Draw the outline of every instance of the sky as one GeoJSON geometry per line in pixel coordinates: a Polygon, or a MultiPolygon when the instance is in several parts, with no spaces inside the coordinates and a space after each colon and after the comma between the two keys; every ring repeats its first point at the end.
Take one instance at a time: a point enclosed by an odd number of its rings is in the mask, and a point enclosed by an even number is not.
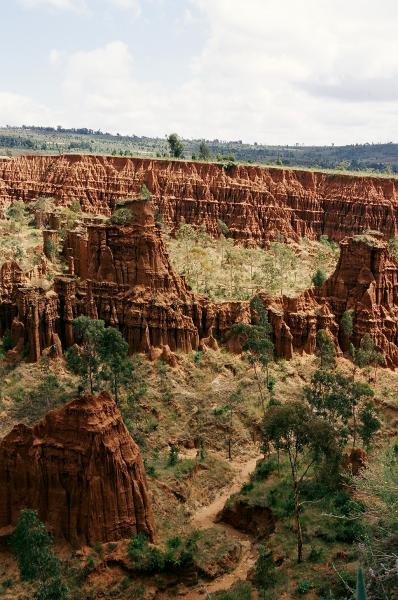
{"type": "Polygon", "coordinates": [[[398,2],[393,0],[251,0],[0,0],[0,125],[43,125],[93,128],[114,133],[159,136],[175,131],[184,137],[242,141],[270,144],[342,144],[398,141],[398,2]]]}

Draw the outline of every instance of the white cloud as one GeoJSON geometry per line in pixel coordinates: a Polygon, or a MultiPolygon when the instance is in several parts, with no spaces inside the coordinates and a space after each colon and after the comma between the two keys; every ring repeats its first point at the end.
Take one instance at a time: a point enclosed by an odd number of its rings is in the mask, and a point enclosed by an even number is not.
{"type": "Polygon", "coordinates": [[[28,8],[47,7],[53,9],[72,10],[78,12],[82,12],[86,10],[86,4],[85,0],[20,0],[20,3],[24,6],[28,8]]]}
{"type": "MultiPolygon", "coordinates": [[[[242,2],[227,0],[187,0],[178,22],[178,27],[201,27],[206,37],[202,49],[193,59],[190,73],[179,85],[158,83],[167,80],[154,59],[153,68],[143,81],[136,67],[141,55],[133,56],[126,42],[114,41],[90,51],[80,51],[62,57],[59,71],[63,81],[63,124],[99,128],[128,133],[160,135],[174,129],[187,136],[243,140],[274,143],[341,143],[398,140],[398,130],[394,128],[398,111],[398,39],[396,32],[398,5],[394,0],[384,0],[382,11],[370,0],[304,0],[282,0],[278,5],[272,0],[246,0],[242,2]]],[[[136,0],[106,0],[119,8],[136,11],[139,6],[136,0]]],[[[28,0],[37,3],[78,5],[78,0],[28,0]]],[[[155,0],[141,0],[141,7],[147,20],[155,0]]],[[[164,44],[173,44],[173,38],[165,30],[164,44]]],[[[53,64],[59,63],[59,55],[53,52],[50,58],[53,64]]],[[[170,72],[177,67],[170,63],[170,72]]]]}
{"type": "Polygon", "coordinates": [[[59,50],[55,49],[50,50],[49,59],[50,64],[54,66],[60,63],[60,62],[62,58],[62,54],[59,50]]]}
{"type": "Polygon", "coordinates": [[[38,124],[49,125],[57,123],[57,114],[49,109],[45,106],[35,102],[29,97],[18,94],[7,92],[0,92],[0,112],[3,125],[9,125],[38,124]]]}
{"type": "Polygon", "coordinates": [[[108,0],[108,2],[116,7],[130,12],[132,16],[137,17],[141,14],[141,8],[139,0],[108,0]]]}

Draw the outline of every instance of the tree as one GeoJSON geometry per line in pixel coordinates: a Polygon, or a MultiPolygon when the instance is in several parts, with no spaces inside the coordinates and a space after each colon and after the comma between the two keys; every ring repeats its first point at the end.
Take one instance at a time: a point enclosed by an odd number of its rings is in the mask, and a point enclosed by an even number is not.
{"type": "MultiPolygon", "coordinates": [[[[369,401],[373,396],[373,390],[366,384],[355,382],[353,378],[340,373],[322,369],[317,369],[311,379],[311,385],[304,389],[305,397],[315,415],[325,419],[335,430],[343,444],[347,443],[350,433],[353,441],[353,447],[355,447],[358,429],[357,416],[358,408],[362,408],[361,414],[367,404],[374,405],[369,401]]],[[[374,423],[371,419],[370,405],[363,414],[364,424],[361,416],[363,438],[370,442],[375,432],[374,423]]]]}
{"type": "Polygon", "coordinates": [[[26,205],[23,200],[14,200],[10,206],[6,209],[5,214],[6,218],[11,222],[13,231],[19,231],[25,226],[29,223],[30,217],[26,208],[26,205]]]}
{"type": "Polygon", "coordinates": [[[263,410],[265,413],[265,398],[262,372],[265,371],[266,375],[266,389],[270,395],[272,391],[274,382],[270,379],[269,366],[274,357],[274,345],[272,341],[272,327],[268,320],[267,314],[259,297],[254,297],[251,302],[251,309],[257,316],[257,324],[251,325],[242,323],[233,325],[231,329],[232,335],[243,338],[242,350],[246,352],[250,364],[253,366],[259,391],[260,399],[263,410]]]}
{"type": "Polygon", "coordinates": [[[226,239],[228,234],[228,228],[226,224],[220,219],[217,219],[217,226],[220,237],[221,247],[221,262],[223,262],[224,258],[224,251],[226,243],[226,239]]]}
{"type": "Polygon", "coordinates": [[[200,143],[199,150],[199,159],[205,161],[209,160],[211,156],[211,153],[209,148],[205,141],[204,140],[200,143]]]}
{"type": "Polygon", "coordinates": [[[171,155],[175,158],[180,158],[183,156],[184,148],[182,141],[176,133],[173,133],[168,136],[167,140],[169,145],[171,155]]]}
{"type": "Polygon", "coordinates": [[[352,310],[346,310],[343,314],[342,316],[341,323],[344,334],[349,338],[352,336],[353,330],[353,315],[354,311],[352,310]]]}
{"type": "Polygon", "coordinates": [[[22,510],[19,517],[12,539],[12,543],[13,549],[17,558],[21,579],[25,581],[31,581],[39,579],[44,580],[48,577],[60,576],[60,567],[59,562],[53,552],[53,542],[44,525],[39,519],[36,512],[32,510],[22,510]]]}
{"type": "Polygon", "coordinates": [[[225,408],[228,415],[228,459],[232,461],[232,456],[233,434],[234,431],[233,426],[233,420],[236,409],[238,405],[242,403],[241,391],[239,389],[233,393],[229,396],[229,400],[225,408]]]}
{"type": "Polygon", "coordinates": [[[362,562],[368,575],[367,580],[369,595],[372,599],[385,599],[392,600],[398,597],[397,556],[398,508],[398,460],[397,445],[385,449],[375,457],[371,464],[354,479],[353,483],[364,506],[364,516],[369,525],[360,545],[362,562]]]}
{"type": "Polygon", "coordinates": [[[367,401],[362,407],[359,413],[359,420],[360,424],[358,430],[359,435],[362,440],[363,444],[368,451],[374,436],[381,427],[381,423],[377,416],[374,406],[373,402],[367,401]]]}
{"type": "Polygon", "coordinates": [[[316,353],[320,359],[320,368],[334,368],[336,364],[336,352],[334,342],[330,334],[327,330],[318,330],[316,337],[316,353]]]}
{"type": "Polygon", "coordinates": [[[185,256],[184,263],[185,261],[184,269],[186,274],[189,274],[190,270],[190,259],[189,254],[192,247],[196,239],[196,232],[192,225],[181,222],[175,234],[176,239],[181,242],[184,248],[185,256]]]}
{"type": "Polygon", "coordinates": [[[297,258],[290,246],[282,242],[277,241],[270,244],[270,257],[273,262],[274,272],[275,272],[274,277],[276,277],[275,285],[279,286],[281,295],[283,295],[285,285],[287,280],[287,276],[291,271],[295,269],[297,262],[297,258]]]}
{"type": "Polygon", "coordinates": [[[285,453],[288,457],[290,468],[290,478],[294,499],[294,509],[297,537],[297,559],[299,563],[303,561],[303,537],[301,521],[302,504],[301,499],[302,486],[304,479],[312,467],[320,463],[322,458],[334,464],[339,451],[335,433],[327,421],[316,416],[301,402],[296,401],[277,406],[269,407],[265,414],[263,424],[263,433],[264,447],[269,449],[272,445],[277,451],[285,453]]]}
{"type": "Polygon", "coordinates": [[[326,273],[320,268],[318,268],[312,278],[312,282],[315,287],[318,288],[322,287],[322,286],[325,282],[327,278],[326,273]]]}
{"type": "Polygon", "coordinates": [[[128,344],[124,339],[120,331],[112,327],[108,327],[103,330],[100,335],[98,341],[98,355],[102,364],[100,375],[103,380],[110,382],[111,390],[117,404],[119,400],[119,390],[122,385],[128,382],[132,374],[132,364],[128,356],[129,348],[128,344]]]}
{"type": "Polygon", "coordinates": [[[80,375],[83,386],[89,388],[92,394],[99,381],[108,382],[116,403],[118,403],[120,387],[128,382],[132,376],[132,365],[128,356],[129,348],[120,331],[112,327],[105,327],[104,321],[91,319],[83,315],[73,321],[74,331],[79,344],[67,351],[67,363],[69,368],[80,375]]]}
{"type": "Polygon", "coordinates": [[[238,273],[243,261],[243,257],[240,249],[234,246],[230,246],[232,247],[226,251],[224,260],[224,264],[229,267],[230,291],[230,296],[233,297],[234,282],[236,286],[236,283],[240,280],[237,276],[238,273]]]}
{"type": "Polygon", "coordinates": [[[98,352],[99,341],[105,327],[104,321],[100,320],[93,320],[86,316],[81,316],[73,320],[74,332],[79,345],[69,349],[66,355],[68,368],[80,375],[82,383],[84,387],[89,387],[90,392],[93,393],[100,366],[100,358],[98,352]]]}
{"type": "Polygon", "coordinates": [[[359,348],[356,348],[351,344],[351,353],[354,365],[354,376],[357,367],[361,369],[369,369],[372,365],[375,370],[375,378],[376,380],[378,366],[384,364],[384,358],[382,353],[378,352],[370,334],[365,334],[361,340],[359,348]]]}

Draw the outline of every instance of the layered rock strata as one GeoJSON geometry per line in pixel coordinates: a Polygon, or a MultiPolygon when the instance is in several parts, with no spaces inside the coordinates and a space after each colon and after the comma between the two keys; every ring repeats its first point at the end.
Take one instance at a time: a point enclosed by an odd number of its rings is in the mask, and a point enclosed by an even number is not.
{"type": "Polygon", "coordinates": [[[263,295],[262,299],[268,310],[269,318],[273,326],[277,355],[290,358],[294,352],[314,353],[317,330],[322,329],[328,330],[335,341],[337,349],[346,351],[352,342],[357,347],[365,334],[370,334],[377,348],[383,355],[387,367],[398,367],[398,262],[390,255],[387,244],[378,235],[356,236],[343,240],[340,245],[341,252],[338,264],[334,273],[321,288],[308,290],[296,298],[272,298],[263,295]],[[351,311],[353,322],[353,331],[349,339],[342,325],[342,318],[345,311],[351,311]]]}
{"type": "MultiPolygon", "coordinates": [[[[55,279],[53,288],[47,292],[31,285],[17,265],[8,263],[0,271],[0,335],[10,332],[14,346],[9,356],[19,357],[24,348],[31,360],[37,360],[44,351],[51,351],[57,354],[74,343],[73,320],[80,315],[103,319],[106,324],[119,328],[128,342],[131,352],[143,351],[154,357],[153,347],[161,348],[165,356],[177,350],[185,352],[200,348],[217,347],[217,342],[226,341],[230,350],[239,351],[242,345],[229,334],[233,324],[239,322],[250,323],[255,319],[248,302],[228,302],[216,304],[201,296],[194,295],[183,278],[173,271],[163,242],[161,228],[155,223],[155,207],[151,201],[131,200],[124,204],[132,216],[124,225],[98,222],[83,224],[77,230],[68,232],[63,250],[69,267],[69,274],[55,279]]],[[[346,352],[351,342],[357,345],[366,333],[370,333],[388,366],[398,366],[397,288],[398,264],[389,253],[388,247],[381,234],[371,234],[346,238],[341,243],[341,255],[335,272],[320,289],[310,289],[295,298],[274,298],[260,293],[273,327],[276,355],[290,359],[294,352],[314,353],[317,331],[324,328],[330,332],[338,348],[346,352]],[[353,332],[348,340],[341,324],[345,310],[353,311],[353,332]]]]}
{"type": "Polygon", "coordinates": [[[9,532],[16,523],[21,509],[30,508],[38,511],[39,516],[56,538],[66,540],[75,546],[107,542],[129,537],[140,532],[147,534],[153,541],[155,537],[155,527],[143,463],[139,449],[127,431],[115,403],[108,393],[103,393],[98,396],[85,395],[61,408],[48,413],[45,418],[32,428],[19,424],[0,442],[0,533],[9,532]]]}
{"type": "Polygon", "coordinates": [[[282,234],[288,239],[296,240],[304,236],[314,239],[322,234],[339,241],[347,236],[361,233],[366,229],[380,230],[386,238],[396,234],[398,217],[398,183],[395,179],[328,174],[315,172],[239,165],[227,170],[220,164],[129,158],[66,155],[62,156],[24,156],[0,162],[0,210],[16,198],[21,198],[28,202],[42,196],[52,196],[60,206],[79,200],[84,210],[92,213],[109,215],[117,200],[136,197],[144,183],[149,189],[166,224],[175,228],[182,220],[197,225],[204,223],[210,235],[218,235],[218,218],[227,224],[230,236],[245,243],[262,245],[282,234]]]}

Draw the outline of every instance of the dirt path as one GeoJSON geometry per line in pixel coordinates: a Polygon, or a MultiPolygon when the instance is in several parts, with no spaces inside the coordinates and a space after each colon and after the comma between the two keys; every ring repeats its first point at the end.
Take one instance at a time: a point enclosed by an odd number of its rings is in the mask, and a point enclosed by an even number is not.
{"type": "MultiPolygon", "coordinates": [[[[247,534],[243,533],[224,523],[216,524],[225,531],[231,537],[239,541],[242,546],[242,551],[240,559],[235,569],[231,572],[223,575],[209,583],[189,592],[184,598],[187,600],[202,600],[207,599],[208,595],[217,591],[230,588],[237,580],[245,580],[256,559],[251,550],[251,538],[247,534]]],[[[232,461],[231,466],[236,470],[236,474],[230,486],[209,505],[199,509],[192,519],[192,525],[198,529],[206,529],[214,526],[216,517],[223,507],[228,498],[233,494],[239,491],[243,484],[248,481],[250,475],[255,469],[256,463],[263,455],[259,455],[243,464],[237,461],[232,461]]]]}

